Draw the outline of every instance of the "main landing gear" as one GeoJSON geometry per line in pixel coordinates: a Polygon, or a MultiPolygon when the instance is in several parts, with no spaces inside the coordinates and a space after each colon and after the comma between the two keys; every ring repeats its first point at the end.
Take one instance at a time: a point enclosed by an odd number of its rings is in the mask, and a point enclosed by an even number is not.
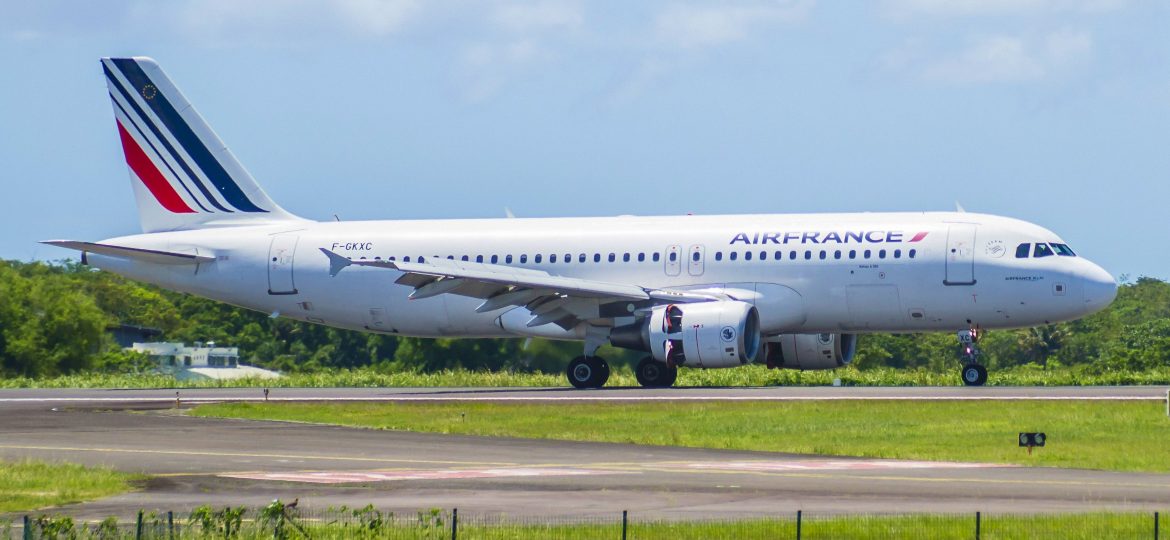
{"type": "Polygon", "coordinates": [[[573,359],[567,367],[567,376],[571,385],[578,389],[595,388],[600,388],[606,383],[610,375],[610,369],[608,364],[603,358],[596,356],[580,356],[573,359]]]}
{"type": "Polygon", "coordinates": [[[642,387],[653,388],[663,388],[672,386],[675,382],[677,377],[677,367],[670,366],[666,363],[657,361],[648,356],[640,360],[635,369],[635,373],[637,380],[642,387]]]}
{"type": "Polygon", "coordinates": [[[978,357],[981,353],[977,345],[982,333],[978,327],[969,330],[959,331],[957,335],[960,343],[964,348],[960,358],[961,368],[961,377],[965,386],[981,386],[986,383],[988,374],[986,368],[978,362],[978,357]]]}

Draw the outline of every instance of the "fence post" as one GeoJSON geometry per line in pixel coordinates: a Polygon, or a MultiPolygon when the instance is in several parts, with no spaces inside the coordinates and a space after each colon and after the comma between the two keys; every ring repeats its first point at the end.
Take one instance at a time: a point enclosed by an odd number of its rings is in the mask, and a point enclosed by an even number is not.
{"type": "Polygon", "coordinates": [[[628,520],[628,510],[623,510],[622,515],[622,534],[621,536],[622,540],[627,540],[628,520]]]}
{"type": "Polygon", "coordinates": [[[798,510],[796,516],[796,540],[801,540],[802,534],[802,510],[798,510]]]}
{"type": "Polygon", "coordinates": [[[458,516],[458,509],[454,508],[452,512],[451,525],[452,523],[451,536],[452,540],[457,540],[458,516]]]}
{"type": "Polygon", "coordinates": [[[167,515],[168,529],[168,537],[170,540],[174,540],[175,536],[174,532],[174,528],[173,511],[168,511],[167,515]]]}
{"type": "Polygon", "coordinates": [[[977,511],[975,518],[975,540],[979,540],[981,533],[981,512],[977,511]]]}
{"type": "Polygon", "coordinates": [[[141,540],[143,535],[143,510],[140,509],[137,514],[136,527],[136,540],[141,540]]]}
{"type": "Polygon", "coordinates": [[[1154,514],[1154,540],[1159,540],[1159,529],[1160,513],[1156,511],[1154,514]]]}
{"type": "Polygon", "coordinates": [[[28,515],[24,515],[23,520],[23,540],[32,540],[31,520],[28,515]]]}

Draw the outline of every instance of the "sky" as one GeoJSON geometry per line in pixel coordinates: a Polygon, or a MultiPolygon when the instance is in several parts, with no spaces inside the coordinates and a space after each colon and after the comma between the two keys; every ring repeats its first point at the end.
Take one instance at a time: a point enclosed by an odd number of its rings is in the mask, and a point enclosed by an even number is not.
{"type": "Polygon", "coordinates": [[[968,211],[1012,216],[1045,226],[1116,276],[1170,278],[1170,251],[1164,241],[1170,216],[1170,2],[1129,0],[875,0],[867,3],[793,0],[703,2],[354,0],[132,0],[97,2],[0,0],[0,50],[8,65],[0,90],[0,259],[58,260],[73,253],[36,242],[56,238],[96,240],[140,231],[99,60],[103,56],[153,56],[274,200],[293,213],[315,219],[394,219],[503,217],[507,208],[520,217],[953,210],[958,202],[968,211]]]}

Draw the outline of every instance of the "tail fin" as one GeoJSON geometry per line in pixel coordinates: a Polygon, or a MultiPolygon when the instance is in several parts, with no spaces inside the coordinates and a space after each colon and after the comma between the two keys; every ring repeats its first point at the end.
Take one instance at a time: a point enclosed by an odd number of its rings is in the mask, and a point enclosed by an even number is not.
{"type": "Polygon", "coordinates": [[[299,220],[271,200],[165,74],[153,59],[142,57],[128,58],[102,58],[102,63],[127,164],[130,170],[143,230],[149,232],[299,220]]]}

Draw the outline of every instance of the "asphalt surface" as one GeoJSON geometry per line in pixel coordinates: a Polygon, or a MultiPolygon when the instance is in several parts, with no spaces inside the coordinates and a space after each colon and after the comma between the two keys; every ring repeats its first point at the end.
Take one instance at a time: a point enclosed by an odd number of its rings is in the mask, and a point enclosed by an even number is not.
{"type": "MultiPolygon", "coordinates": [[[[1165,510],[1170,507],[1170,475],[1082,470],[874,460],[720,450],[406,433],[290,423],[195,418],[184,415],[182,409],[197,402],[264,398],[258,389],[180,390],[180,408],[175,409],[175,390],[0,390],[0,459],[32,458],[104,465],[154,476],[141,491],[65,508],[60,511],[88,520],[113,515],[129,517],[140,508],[185,512],[200,504],[262,506],[275,498],[300,499],[302,507],[359,506],[369,505],[409,515],[422,508],[460,508],[460,514],[575,517],[611,516],[625,509],[645,518],[685,519],[773,515],[801,510],[816,514],[938,512],[1070,512],[1112,510],[1165,510]]],[[[270,400],[543,399],[1026,399],[1166,400],[1167,387],[1069,388],[987,388],[903,388],[611,389],[584,392],[561,389],[272,389],[270,400]]]]}

